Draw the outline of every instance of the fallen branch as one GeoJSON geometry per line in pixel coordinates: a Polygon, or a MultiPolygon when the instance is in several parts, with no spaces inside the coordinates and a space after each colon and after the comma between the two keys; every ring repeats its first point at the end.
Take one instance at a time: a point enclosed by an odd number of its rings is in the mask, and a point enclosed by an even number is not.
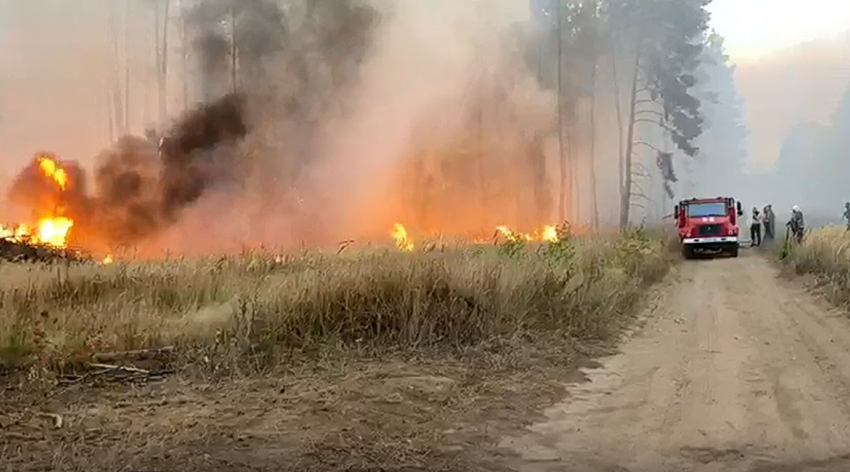
{"type": "Polygon", "coordinates": [[[88,367],[103,369],[103,372],[118,371],[123,371],[128,372],[139,373],[148,375],[151,373],[149,370],[141,369],[135,367],[115,365],[99,363],[88,363],[88,367]]]}
{"type": "Polygon", "coordinates": [[[136,360],[143,360],[157,357],[173,353],[175,349],[174,345],[160,348],[105,353],[97,353],[92,356],[93,359],[98,362],[113,362],[117,360],[131,359],[136,360]]]}

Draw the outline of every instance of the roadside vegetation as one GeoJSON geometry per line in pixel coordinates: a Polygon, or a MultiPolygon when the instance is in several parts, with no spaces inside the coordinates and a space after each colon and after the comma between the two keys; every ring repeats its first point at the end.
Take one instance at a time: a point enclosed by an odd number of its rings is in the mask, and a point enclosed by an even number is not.
{"type": "Polygon", "coordinates": [[[0,456],[16,470],[326,470],[500,470],[486,458],[498,457],[495,439],[517,431],[540,415],[541,408],[563,399],[564,382],[574,379],[579,362],[613,347],[618,332],[630,322],[648,286],[664,277],[677,255],[661,234],[635,229],[622,236],[579,238],[562,231],[557,242],[533,244],[511,239],[499,245],[474,245],[406,251],[395,249],[346,250],[340,254],[308,252],[284,256],[252,253],[229,257],[155,262],[116,262],[110,265],[0,264],[0,349],[4,372],[0,377],[0,456]]]}
{"type": "Polygon", "coordinates": [[[498,339],[507,340],[529,334],[559,332],[577,339],[605,339],[620,325],[645,287],[665,275],[670,261],[660,236],[638,229],[622,237],[581,239],[565,234],[556,242],[539,245],[509,240],[498,246],[461,246],[427,251],[367,250],[328,254],[313,251],[283,256],[256,253],[191,260],[116,263],[109,265],[0,265],[0,349],[4,367],[38,367],[61,370],[103,352],[173,347],[183,361],[203,361],[217,367],[268,368],[284,357],[330,345],[372,350],[445,348],[462,349],[498,339]]]}
{"type": "Polygon", "coordinates": [[[787,268],[797,275],[811,277],[814,287],[821,292],[833,303],[845,309],[850,309],[850,233],[843,226],[831,225],[809,232],[802,244],[777,244],[777,255],[787,268]]]}

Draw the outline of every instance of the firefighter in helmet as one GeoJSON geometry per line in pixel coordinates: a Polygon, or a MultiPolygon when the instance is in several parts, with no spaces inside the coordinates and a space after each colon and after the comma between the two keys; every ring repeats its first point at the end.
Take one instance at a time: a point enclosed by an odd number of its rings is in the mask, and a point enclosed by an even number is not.
{"type": "Polygon", "coordinates": [[[795,241],[801,244],[805,230],[805,225],[803,213],[799,206],[793,205],[791,218],[786,225],[790,229],[795,241]]]}

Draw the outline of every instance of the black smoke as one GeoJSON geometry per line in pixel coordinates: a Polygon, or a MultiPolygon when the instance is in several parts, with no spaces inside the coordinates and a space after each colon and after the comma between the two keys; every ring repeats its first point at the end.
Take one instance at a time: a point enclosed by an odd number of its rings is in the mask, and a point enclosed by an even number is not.
{"type": "Polygon", "coordinates": [[[158,139],[125,136],[98,157],[95,174],[96,193],[92,200],[92,215],[90,232],[100,233],[102,239],[111,246],[129,245],[154,235],[177,222],[183,210],[198,201],[204,193],[217,184],[232,178],[240,171],[240,158],[234,147],[249,131],[245,121],[245,96],[230,94],[210,104],[193,109],[177,120],[171,128],[158,139]]]}

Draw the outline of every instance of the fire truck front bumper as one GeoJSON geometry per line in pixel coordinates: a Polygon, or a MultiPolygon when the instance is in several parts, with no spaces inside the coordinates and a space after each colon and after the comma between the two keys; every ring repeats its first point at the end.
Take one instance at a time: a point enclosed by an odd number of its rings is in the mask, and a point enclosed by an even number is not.
{"type": "Polygon", "coordinates": [[[682,240],[683,244],[691,246],[725,246],[738,245],[738,236],[720,236],[718,237],[708,237],[686,238],[682,240]]]}

